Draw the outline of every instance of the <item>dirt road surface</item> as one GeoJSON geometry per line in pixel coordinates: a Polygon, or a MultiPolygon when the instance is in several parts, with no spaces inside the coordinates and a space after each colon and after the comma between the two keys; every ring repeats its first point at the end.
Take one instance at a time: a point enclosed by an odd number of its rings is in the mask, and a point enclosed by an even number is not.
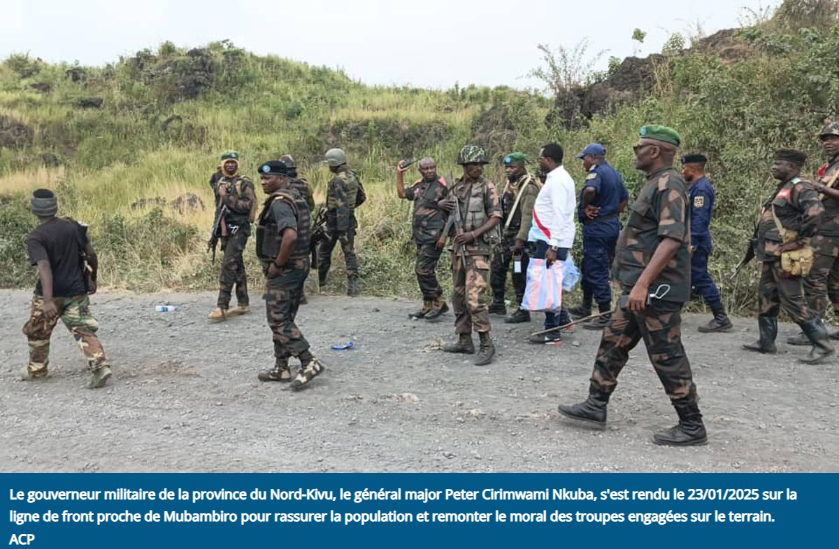
{"type": "Polygon", "coordinates": [[[445,355],[434,347],[454,334],[451,313],[435,324],[407,320],[416,303],[359,297],[313,296],[298,317],[300,326],[329,370],[308,390],[294,394],[279,384],[259,383],[255,374],[272,365],[272,346],[261,300],[254,299],[254,314],[214,325],[205,319],[215,300],[214,294],[96,295],[92,303],[101,325],[100,336],[115,372],[110,386],[91,392],[82,357],[69,333],[59,324],[53,336],[51,378],[40,382],[18,382],[18,371],[26,363],[27,346],[20,329],[27,318],[30,296],[27,292],[0,291],[0,454],[3,472],[168,472],[191,471],[228,472],[700,472],[839,472],[839,362],[812,367],[795,362],[807,350],[780,344],[781,354],[773,359],[740,351],[740,345],[757,337],[754,319],[737,319],[734,333],[701,335],[695,329],[709,317],[686,314],[683,339],[693,367],[710,440],[709,446],[685,449],[660,448],[651,443],[651,432],[673,425],[677,419],[641,345],[633,353],[610,405],[608,430],[600,432],[579,429],[560,420],[556,404],[578,402],[586,393],[599,332],[580,330],[561,346],[535,346],[524,341],[529,331],[538,330],[541,314],[529,325],[509,326],[492,317],[499,353],[495,362],[481,369],[462,357],[445,355]],[[166,301],[184,307],[177,313],[156,313],[153,307],[166,301]],[[334,352],[329,346],[354,340],[355,350],[334,352]]]}

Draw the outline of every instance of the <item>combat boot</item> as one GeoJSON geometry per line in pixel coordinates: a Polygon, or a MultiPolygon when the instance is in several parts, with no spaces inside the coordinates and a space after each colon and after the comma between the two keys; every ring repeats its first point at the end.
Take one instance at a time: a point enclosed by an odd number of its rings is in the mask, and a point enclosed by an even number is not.
{"type": "Polygon", "coordinates": [[[698,327],[698,331],[702,333],[727,332],[731,331],[733,326],[722,305],[717,308],[712,308],[713,318],[707,325],[698,327]]]}
{"type": "Polygon", "coordinates": [[[610,323],[611,317],[611,302],[598,303],[599,313],[603,315],[584,324],[582,329],[597,331],[602,331],[610,323]]]}
{"type": "Polygon", "coordinates": [[[570,405],[559,405],[558,410],[560,414],[587,427],[601,430],[606,428],[607,412],[607,407],[610,395],[607,393],[590,387],[589,395],[586,401],[578,404],[570,405]]]}
{"type": "Polygon", "coordinates": [[[592,312],[591,305],[580,304],[580,305],[574,307],[568,308],[568,313],[576,320],[590,316],[591,316],[592,312]]]}
{"type": "Polygon", "coordinates": [[[347,295],[351,297],[355,297],[359,295],[359,293],[357,281],[357,277],[348,277],[348,288],[347,295]]]}
{"type": "Polygon", "coordinates": [[[246,315],[252,313],[248,305],[239,305],[234,308],[229,310],[226,314],[228,317],[233,316],[241,316],[246,315]]]}
{"type": "Polygon", "coordinates": [[[442,296],[437,297],[433,302],[432,310],[425,315],[425,320],[429,321],[433,321],[437,320],[440,316],[448,312],[449,308],[445,300],[442,296]]]}
{"type": "Polygon", "coordinates": [[[499,301],[496,297],[489,306],[488,309],[489,314],[495,314],[505,316],[507,313],[505,304],[503,298],[499,301]]]}
{"type": "Polygon", "coordinates": [[[327,279],[328,271],[321,271],[319,268],[318,273],[318,282],[319,290],[323,290],[327,284],[327,279]]]}
{"type": "Polygon", "coordinates": [[[823,363],[826,359],[835,354],[835,350],[829,340],[827,330],[822,321],[818,318],[813,319],[800,325],[804,332],[811,342],[813,346],[807,358],[799,359],[800,362],[808,364],[818,364],[823,363]]]}
{"type": "Polygon", "coordinates": [[[88,385],[88,388],[93,389],[100,388],[105,386],[112,375],[111,370],[109,366],[105,365],[93,371],[91,379],[88,385]]]}
{"type": "Polygon", "coordinates": [[[290,370],[287,359],[283,360],[277,358],[274,369],[267,371],[259,372],[258,376],[258,380],[264,382],[291,382],[292,378],[291,370],[290,370]]]}
{"type": "Polygon", "coordinates": [[[488,365],[492,360],[495,354],[495,349],[493,341],[489,332],[479,332],[480,346],[478,354],[475,359],[474,364],[477,366],[481,366],[488,365]]]}
{"type": "Polygon", "coordinates": [[[529,312],[521,309],[517,309],[512,315],[508,316],[504,319],[504,323],[511,324],[522,323],[526,323],[531,321],[531,317],[529,312]]]}
{"type": "Polygon", "coordinates": [[[452,353],[475,354],[475,349],[471,334],[459,334],[457,342],[447,344],[442,347],[442,352],[452,353]]]}
{"type": "Polygon", "coordinates": [[[325,367],[314,355],[311,360],[306,364],[301,366],[300,370],[291,383],[290,388],[295,391],[298,391],[306,388],[313,378],[319,375],[325,371],[325,367]]]}
{"type": "Polygon", "coordinates": [[[424,318],[432,309],[434,304],[433,300],[424,299],[421,309],[408,315],[409,319],[415,320],[424,318]]]}
{"type": "Polygon", "coordinates": [[[755,343],[743,345],[743,349],[745,350],[767,354],[777,354],[777,349],[775,342],[777,335],[777,317],[772,317],[765,315],[758,315],[759,336],[759,340],[755,343]]]}
{"type": "Polygon", "coordinates": [[[788,337],[786,341],[789,345],[798,346],[811,346],[812,344],[810,340],[805,333],[802,331],[797,334],[793,336],[788,337]]]}
{"type": "Polygon", "coordinates": [[[209,314],[208,319],[214,321],[222,321],[226,320],[227,316],[227,310],[217,307],[209,314]]]}
{"type": "Polygon", "coordinates": [[[21,381],[43,380],[51,377],[51,373],[46,369],[42,369],[36,374],[34,374],[30,371],[28,366],[24,366],[19,373],[21,381]]]}
{"type": "Polygon", "coordinates": [[[653,435],[653,442],[658,445],[675,446],[707,445],[707,435],[695,397],[672,402],[679,417],[679,423],[671,428],[663,430],[653,435]]]}

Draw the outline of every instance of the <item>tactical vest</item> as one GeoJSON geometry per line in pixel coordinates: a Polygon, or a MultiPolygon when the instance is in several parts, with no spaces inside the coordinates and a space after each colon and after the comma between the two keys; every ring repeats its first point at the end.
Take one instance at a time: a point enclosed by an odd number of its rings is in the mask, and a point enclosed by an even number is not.
{"type": "MultiPolygon", "coordinates": [[[[246,185],[253,185],[250,181],[241,176],[237,175],[232,180],[225,177],[219,180],[219,183],[230,183],[230,193],[234,193],[239,201],[245,197],[244,191],[246,185]]],[[[253,221],[250,212],[242,213],[232,211],[228,209],[225,215],[225,221],[228,226],[238,226],[244,229],[247,226],[253,221]]]]}
{"type": "MultiPolygon", "coordinates": [[[[334,178],[340,179],[344,182],[344,186],[346,190],[347,200],[347,207],[349,208],[351,217],[354,213],[358,191],[358,183],[357,176],[351,171],[347,169],[338,172],[334,174],[334,178]]],[[[339,206],[333,193],[329,193],[327,197],[327,210],[333,210],[339,206]]]]}
{"type": "Polygon", "coordinates": [[[307,268],[310,249],[311,229],[311,221],[309,209],[304,197],[294,190],[284,189],[275,192],[266,199],[258,222],[256,242],[257,255],[261,261],[269,263],[275,260],[280,251],[282,238],[279,232],[276,220],[272,214],[272,207],[275,201],[282,201],[291,207],[297,223],[297,241],[286,266],[290,268],[303,269],[307,268]]]}
{"type": "MultiPolygon", "coordinates": [[[[455,184],[455,198],[459,200],[460,211],[464,232],[470,232],[480,228],[489,220],[484,201],[487,180],[482,177],[478,180],[470,184],[464,183],[462,178],[455,184]],[[463,188],[470,188],[468,196],[464,197],[463,188]]],[[[496,226],[491,230],[484,233],[472,245],[468,246],[470,254],[490,255],[492,247],[497,244],[500,239],[500,228],[496,226]]]]}

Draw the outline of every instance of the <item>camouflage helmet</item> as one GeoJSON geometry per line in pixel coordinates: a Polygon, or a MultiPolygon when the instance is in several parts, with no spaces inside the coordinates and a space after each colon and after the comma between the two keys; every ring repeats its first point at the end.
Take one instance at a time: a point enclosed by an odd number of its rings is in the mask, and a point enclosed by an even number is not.
{"type": "Polygon", "coordinates": [[[347,160],[346,154],[342,149],[334,148],[327,151],[325,155],[325,162],[331,167],[337,167],[346,164],[347,160]]]}
{"type": "Polygon", "coordinates": [[[825,125],[822,129],[819,135],[821,139],[822,138],[833,135],[839,136],[839,121],[835,121],[825,125]]]}
{"type": "Polygon", "coordinates": [[[481,164],[488,164],[487,156],[485,150],[479,146],[470,144],[463,147],[457,159],[457,164],[461,165],[474,163],[481,164]]]}
{"type": "Polygon", "coordinates": [[[296,168],[296,162],[293,157],[289,154],[285,154],[281,156],[280,160],[281,160],[285,163],[287,167],[292,168],[296,168]]]}

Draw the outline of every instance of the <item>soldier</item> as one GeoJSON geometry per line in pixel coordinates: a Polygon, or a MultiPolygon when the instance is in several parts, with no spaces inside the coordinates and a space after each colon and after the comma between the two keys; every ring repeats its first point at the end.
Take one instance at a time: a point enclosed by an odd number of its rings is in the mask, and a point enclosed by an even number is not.
{"type": "Polygon", "coordinates": [[[34,190],[31,200],[31,211],[39,219],[39,225],[27,237],[28,256],[32,265],[37,266],[38,278],[34,294],[30,317],[22,331],[28,338],[30,355],[29,364],[21,373],[22,380],[44,379],[48,376],[50,339],[59,317],[73,335],[86,358],[89,370],[92,374],[88,388],[102,388],[108,381],[112,374],[103,349],[96,335],[99,324],[90,311],[88,294],[95,292],[98,267],[97,256],[87,237],[87,227],[72,220],[57,217],[57,198],[53,192],[45,189],[34,190]],[[89,279],[85,276],[86,262],[89,267],[89,279]]]}
{"type": "MultiPolygon", "coordinates": [[[[837,182],[839,178],[839,122],[833,122],[824,126],[820,134],[821,143],[829,163],[822,166],[813,184],[817,192],[821,193],[824,207],[824,212],[818,233],[810,240],[815,253],[814,264],[808,276],[804,278],[804,291],[808,305],[820,318],[824,317],[830,302],[835,310],[839,314],[839,192],[837,182]]],[[[788,339],[788,343],[795,345],[811,345],[809,340],[803,332],[788,339]]],[[[830,335],[831,339],[839,339],[839,330],[830,335]]]]}
{"type": "Polygon", "coordinates": [[[803,293],[803,280],[812,264],[814,253],[809,241],[818,229],[825,208],[811,182],[802,180],[799,176],[806,159],[806,153],[789,149],[782,149],[776,152],[771,174],[779,183],[774,193],[764,204],[758,226],[756,256],[763,264],[759,286],[760,313],[758,318],[759,340],[751,345],[744,345],[744,349],[755,352],[776,354],[777,318],[781,308],[799,325],[813,346],[807,358],[800,359],[802,363],[815,364],[822,363],[835,352],[829,340],[826,328],[817,313],[808,306],[803,293]]]}
{"type": "Polygon", "coordinates": [[[493,293],[493,301],[489,307],[489,313],[506,315],[505,296],[507,275],[511,261],[515,259],[512,280],[515,292],[517,306],[515,312],[504,319],[505,323],[513,324],[531,321],[529,312],[521,309],[521,305],[525,292],[527,267],[529,258],[526,248],[527,239],[532,222],[533,206],[542,184],[540,180],[528,172],[525,165],[527,157],[522,153],[516,152],[505,157],[504,163],[507,182],[501,196],[501,203],[504,216],[502,220],[503,226],[500,246],[493,255],[491,267],[491,285],[493,293]]]}
{"type": "Polygon", "coordinates": [[[678,446],[705,444],[707,439],[690,366],[681,341],[681,309],[690,297],[690,277],[688,192],[684,180],[672,167],[681,138],[676,131],[665,126],[643,126],[640,132],[640,140],[634,148],[636,168],[647,174],[647,179],[631,209],[631,214],[619,238],[613,272],[622,294],[620,305],[603,332],[590,382],[589,397],[585,402],[571,406],[559,405],[559,412],[567,417],[601,429],[606,427],[608,401],[617,384],[617,377],[629,358],[629,354],[643,337],[650,359],[679,417],[678,425],[655,434],[653,440],[656,444],[678,446]]]}
{"type": "MultiPolygon", "coordinates": [[[[311,189],[306,180],[298,175],[297,167],[295,159],[289,154],[285,154],[279,159],[287,165],[290,180],[289,183],[290,187],[300,193],[306,202],[311,215],[314,215],[315,204],[311,189]]],[[[301,289],[300,304],[302,305],[308,302],[305,294],[301,289]]]]}
{"type": "MultiPolygon", "coordinates": [[[[612,310],[612,293],[609,278],[609,272],[620,230],[619,216],[626,208],[628,196],[621,174],[606,162],[606,150],[600,143],[594,143],[587,146],[577,158],[582,160],[584,169],[587,173],[584,185],[579,197],[578,218],[583,227],[583,245],[582,280],[583,300],[580,306],[568,310],[579,319],[592,315],[592,300],[598,304],[599,313],[607,313],[612,310]]],[[[608,323],[610,315],[606,314],[584,325],[583,329],[602,330],[608,323]]]]}
{"type": "Polygon", "coordinates": [[[412,233],[417,249],[415,270],[420,289],[423,296],[423,304],[420,310],[410,314],[408,318],[417,319],[436,320],[449,309],[436,276],[436,269],[442,250],[437,245],[446,222],[447,213],[437,204],[447,197],[447,182],[438,176],[436,162],[430,156],[419,160],[418,167],[422,177],[410,187],[406,189],[404,185],[404,173],[409,169],[404,160],[397,165],[397,191],[400,198],[414,202],[412,233]]]}
{"type": "Polygon", "coordinates": [[[328,185],[326,201],[328,237],[322,242],[318,251],[318,265],[319,285],[322,289],[326,285],[328,272],[331,266],[331,255],[336,243],[340,242],[345,259],[348,282],[348,295],[354,297],[358,295],[357,281],[359,274],[357,258],[354,249],[354,241],[357,229],[355,210],[364,200],[364,193],[357,175],[347,168],[346,154],[340,149],[334,148],[326,152],[325,159],[333,176],[328,185]]]}
{"type": "Polygon", "coordinates": [[[452,300],[455,314],[455,330],[459,340],[443,347],[443,352],[474,354],[475,350],[471,334],[473,329],[479,333],[480,348],[474,364],[481,366],[489,364],[496,352],[490,333],[491,328],[488,310],[484,298],[484,293],[488,280],[490,256],[493,245],[493,235],[497,236],[496,226],[501,222],[502,213],[496,188],[493,183],[483,177],[483,166],[488,163],[485,151],[476,145],[466,145],[462,149],[456,162],[463,166],[464,175],[453,182],[448,198],[439,205],[449,213],[449,221],[437,245],[442,248],[448,235],[453,236],[451,252],[454,289],[452,300]]]}
{"type": "Polygon", "coordinates": [[[691,265],[691,280],[693,293],[699,294],[712,311],[713,318],[707,325],[698,327],[699,333],[729,332],[733,327],[720,298],[720,293],[708,270],[708,260],[713,248],[710,226],[715,200],[715,191],[705,173],[706,157],[700,153],[682,156],[683,176],[689,187],[689,196],[691,208],[691,244],[692,248],[691,265]]]}
{"type": "Polygon", "coordinates": [[[263,191],[268,195],[259,218],[257,230],[257,255],[262,265],[266,278],[265,296],[268,324],[273,333],[275,360],[275,369],[258,374],[259,381],[291,382],[292,390],[299,390],[307,386],[311,380],[325,370],[324,365],[309,351],[309,344],[295,323],[300,298],[309,269],[310,214],[305,198],[291,187],[291,171],[283,161],[268,161],[259,168],[263,191]],[[288,362],[291,356],[298,358],[302,365],[296,377],[292,377],[288,362]]]}
{"type": "Polygon", "coordinates": [[[218,182],[223,176],[223,170],[221,165],[219,165],[216,170],[211,176],[209,180],[209,184],[215,195],[216,187],[218,182]]]}
{"type": "Polygon", "coordinates": [[[252,181],[239,173],[238,153],[234,151],[226,151],[222,156],[223,177],[218,180],[215,190],[216,210],[214,229],[209,243],[210,247],[215,247],[216,239],[220,239],[223,252],[222,267],[219,282],[220,288],[216,308],[209,314],[209,319],[215,321],[225,320],[229,316],[250,314],[246,274],[243,255],[250,233],[256,210],[255,190],[252,181]],[[236,292],[238,307],[228,311],[234,285],[236,292]]]}

